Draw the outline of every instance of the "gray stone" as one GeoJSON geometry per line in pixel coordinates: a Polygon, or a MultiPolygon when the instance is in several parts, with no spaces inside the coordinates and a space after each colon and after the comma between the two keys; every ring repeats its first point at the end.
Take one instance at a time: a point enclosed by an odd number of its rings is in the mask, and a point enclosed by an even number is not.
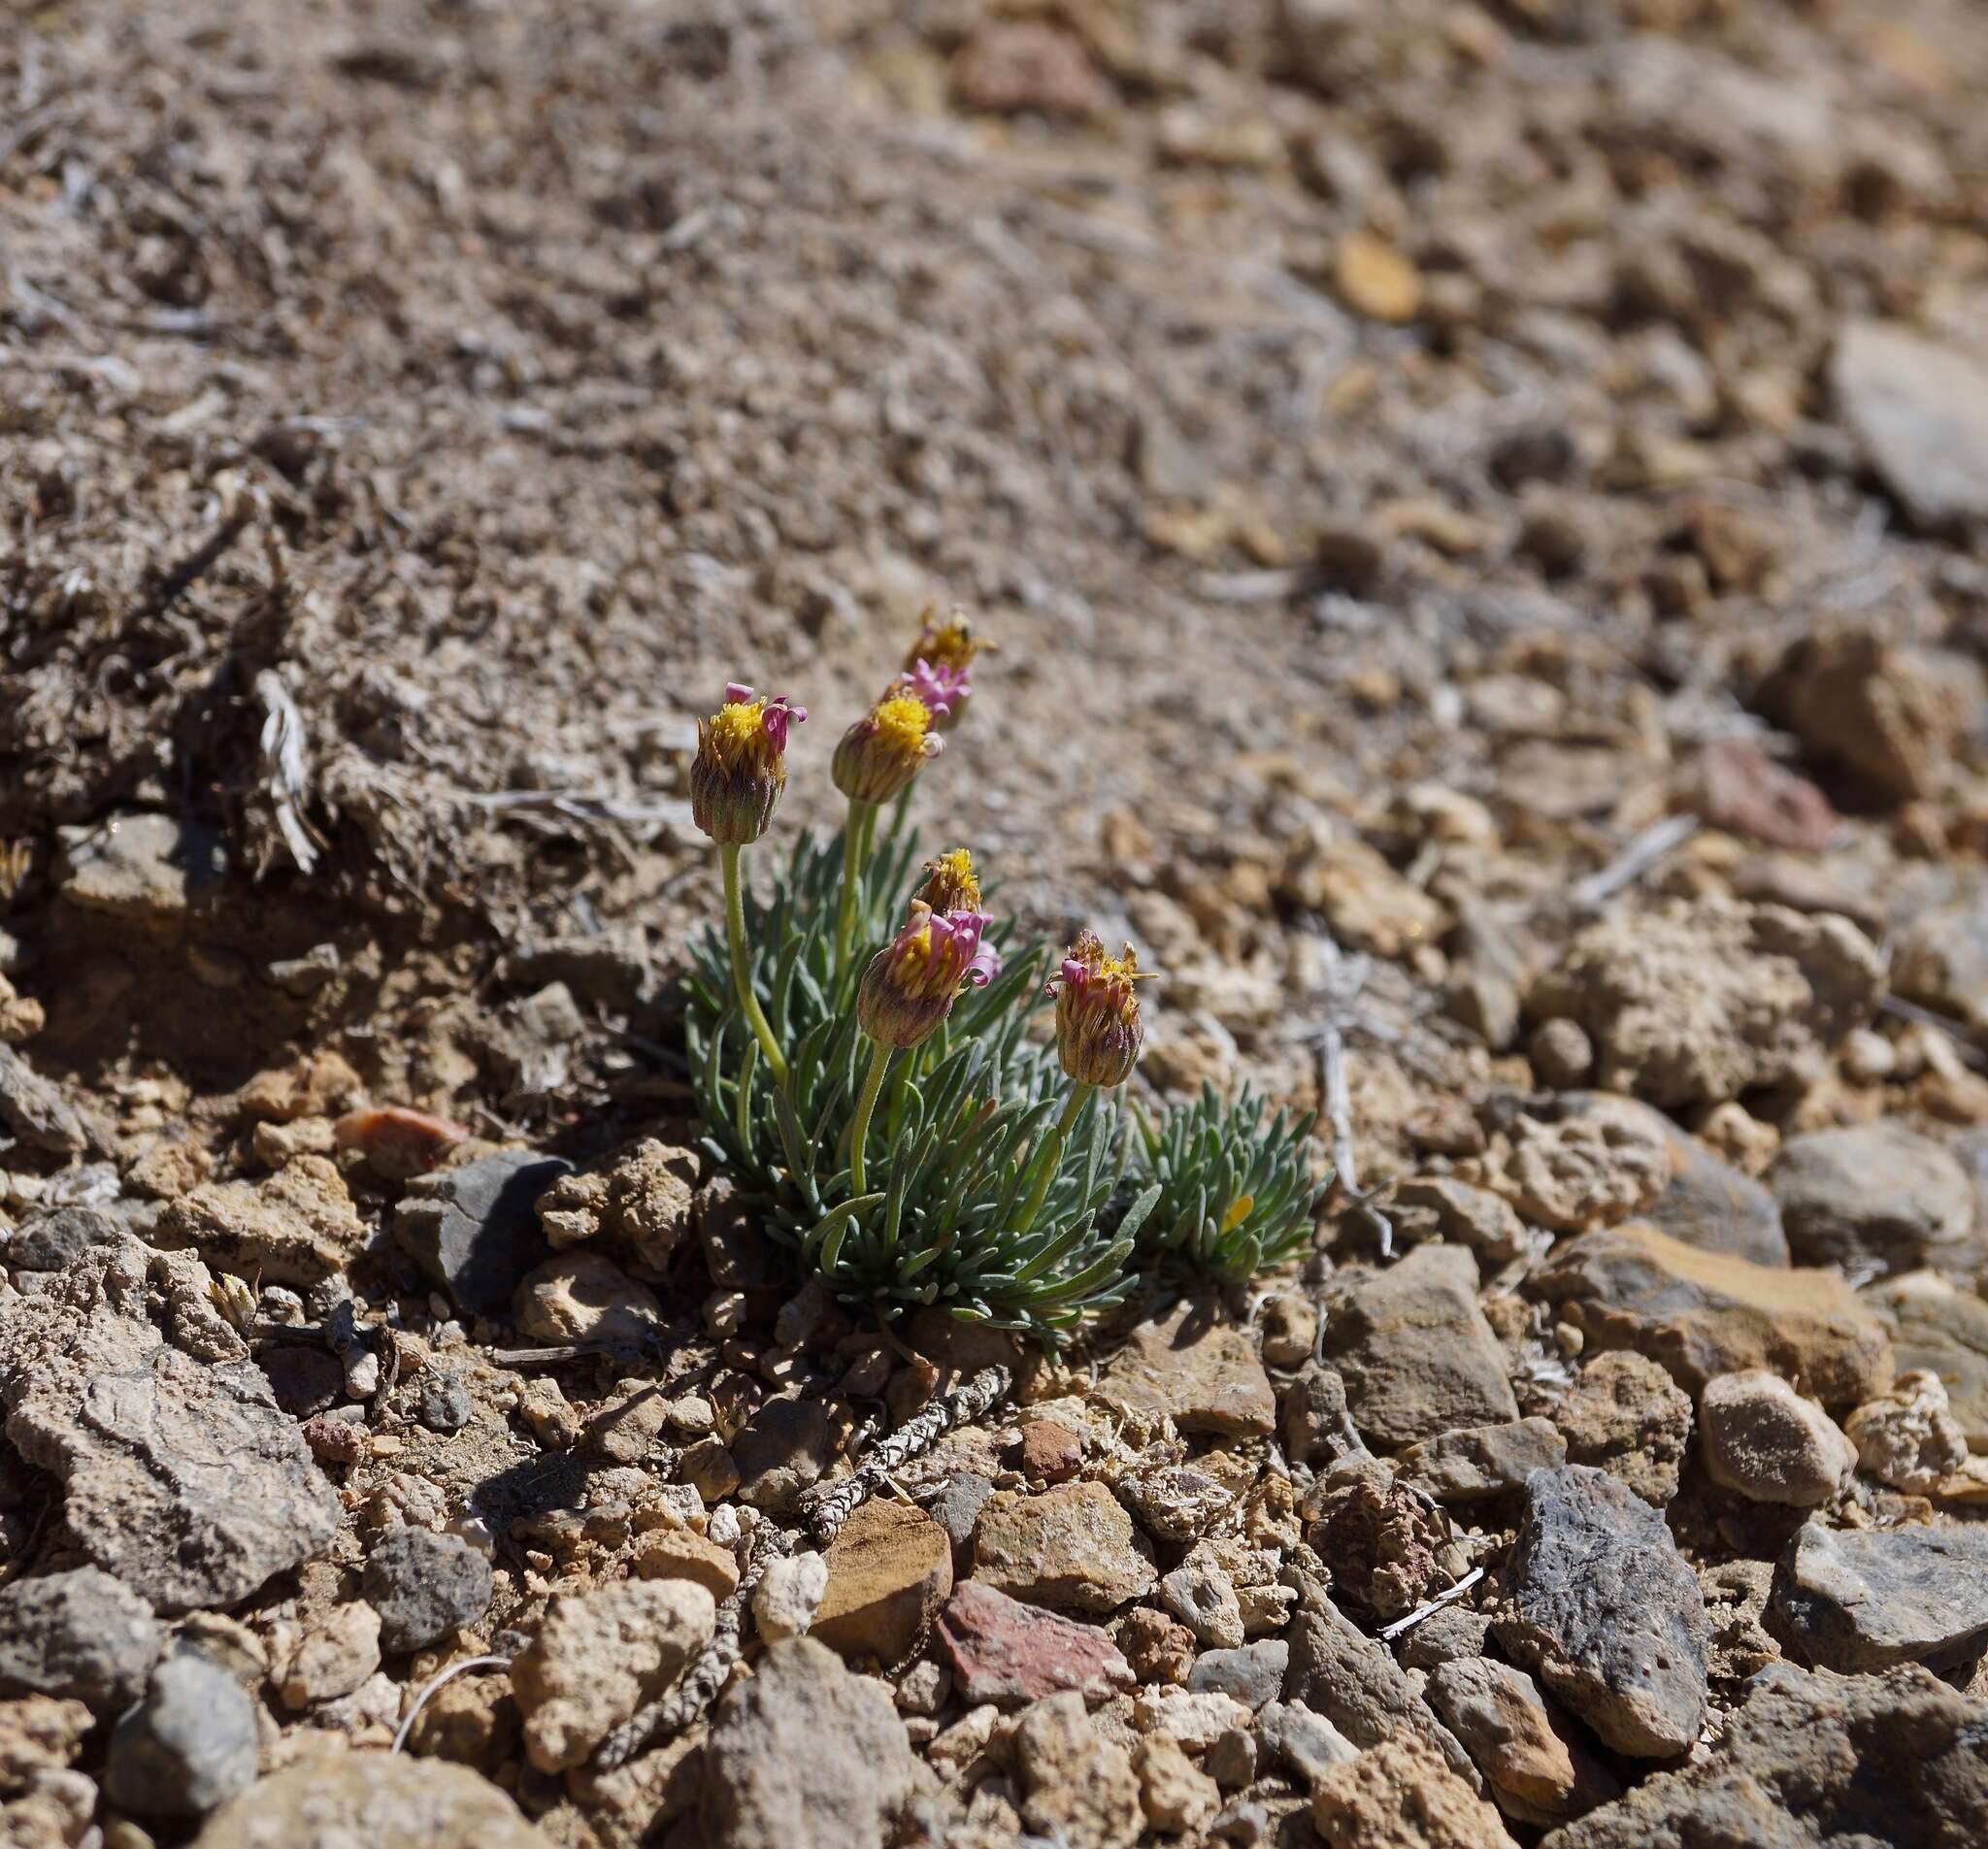
{"type": "Polygon", "coordinates": [[[1908,1273],[1871,1287],[1860,1295],[1889,1331],[1900,1370],[1930,1370],[1939,1376],[1949,1395],[1950,1409],[1974,1451],[1988,1452],[1988,1302],[1932,1271],[1908,1273]]]}
{"type": "Polygon", "coordinates": [[[1335,1279],[1327,1299],[1326,1352],[1342,1377],[1354,1423],[1369,1443],[1392,1449],[1460,1428],[1513,1421],[1519,1416],[1502,1349],[1476,1303],[1477,1262],[1467,1247],[1432,1243],[1417,1248],[1389,1269],[1350,1271],[1335,1279]]]}
{"type": "Polygon", "coordinates": [[[1967,354],[1930,341],[1898,325],[1859,320],[1842,328],[1830,360],[1829,379],[1838,409],[1884,483],[1915,525],[1934,530],[1988,519],[1988,370],[1967,354]]]}
{"type": "Polygon", "coordinates": [[[801,1493],[821,1479],[834,1460],[836,1449],[827,1404],[814,1396],[780,1395],[764,1403],[737,1435],[730,1449],[741,1478],[738,1493],[743,1500],[774,1515],[789,1514],[801,1493]]]}
{"type": "Polygon", "coordinates": [[[1873,1671],[1908,1662],[1924,1662],[1938,1669],[1988,1650],[1988,1528],[1970,1525],[1835,1531],[1810,1520],[1798,1534],[1776,1570],[1773,1607],[1800,1654],[1816,1667],[1846,1672],[1873,1671]]]}
{"type": "Polygon", "coordinates": [[[1698,1579],[1678,1555],[1663,1515],[1606,1471],[1588,1467],[1567,1466],[1535,1473],[1528,1483],[1524,1520],[1505,1568],[1510,1612],[1495,1626],[1501,1644],[1525,1664],[1611,1747],[1633,1758],[1668,1758],[1687,1750],[1697,1739],[1706,1715],[1709,1629],[1698,1579]]]}
{"type": "Polygon", "coordinates": [[[235,1677],[198,1650],[179,1649],[157,1666],[144,1700],[121,1718],[112,1733],[103,1781],[106,1796],[118,1807],[145,1817],[199,1817],[252,1784],[257,1768],[258,1733],[254,1704],[235,1677]]]}
{"type": "Polygon", "coordinates": [[[162,1644],[160,1631],[149,1607],[115,1578],[92,1566],[13,1582],[0,1591],[0,1696],[41,1695],[81,1700],[98,1713],[123,1707],[138,1699],[162,1644]]]}
{"type": "Polygon", "coordinates": [[[1482,1656],[1486,1653],[1492,1618],[1490,1613],[1475,1611],[1461,1603],[1440,1608],[1410,1629],[1398,1644],[1399,1661],[1407,1667],[1429,1670],[1443,1663],[1482,1656]]]}
{"type": "Polygon", "coordinates": [[[983,1476],[964,1471],[951,1475],[936,1498],[926,1504],[927,1511],[946,1534],[951,1543],[956,1573],[963,1571],[969,1563],[973,1534],[981,1509],[994,1493],[993,1481],[983,1476]]]}
{"type": "Polygon", "coordinates": [[[514,1291],[527,1272],[547,1255],[534,1207],[540,1194],[572,1169],[564,1160],[522,1151],[508,1151],[414,1180],[397,1207],[393,1231],[396,1241],[464,1311],[493,1317],[508,1313],[514,1291]]]}
{"type": "Polygon", "coordinates": [[[211,1818],[197,1840],[197,1849],[397,1849],[417,1844],[420,1849],[548,1849],[548,1839],[521,1815],[511,1799],[477,1770],[442,1759],[370,1752],[312,1756],[254,1784],[211,1818]]]}
{"type": "Polygon", "coordinates": [[[60,830],[62,845],[53,874],[62,897],[75,907],[137,922],[178,921],[196,907],[219,898],[229,867],[220,834],[211,826],[157,811],[127,810],[115,813],[99,824],[60,830]]]}
{"type": "Polygon", "coordinates": [[[1682,1767],[1648,1778],[1623,1799],[1549,1834],[1541,1849],[1960,1849],[1988,1840],[1988,1705],[1963,1698],[1918,1667],[1850,1680],[1776,1663],[1757,1674],[1715,1744],[1682,1767]]]}
{"type": "Polygon", "coordinates": [[[65,1524],[90,1558],[162,1611],[234,1606],[275,1575],[315,1555],[330,1542],[342,1515],[339,1498],[309,1454],[296,1425],[277,1408],[267,1377],[248,1361],[204,1365],[168,1344],[147,1311],[151,1253],[129,1240],[92,1250],[50,1289],[0,1318],[0,1392],[8,1436],[25,1458],[63,1480],[65,1524]]]}
{"type": "Polygon", "coordinates": [[[1893,956],[1893,985],[1899,994],[1963,1022],[1977,1040],[1988,1041],[1988,887],[1977,885],[1957,902],[1935,908],[1915,920],[1901,936],[1893,956]]]}
{"type": "Polygon", "coordinates": [[[461,1537],[410,1527],[395,1529],[371,1547],[362,1581],[363,1596],[380,1611],[381,1621],[381,1647],[391,1655],[429,1645],[479,1618],[488,1606],[493,1591],[493,1570],[486,1556],[461,1537]]]}
{"type": "Polygon", "coordinates": [[[1779,1202],[1789,1243],[1799,1264],[1839,1266],[1854,1281],[1920,1267],[1941,1249],[1964,1241],[1972,1228],[1974,1205],[1972,1183],[1959,1162],[1941,1145],[1898,1124],[1883,1123],[1814,1132],[1787,1142],[1767,1176],[1779,1202]]]}
{"type": "Polygon", "coordinates": [[[1257,1737],[1261,1752],[1290,1767],[1307,1783],[1314,1780],[1333,1766],[1356,1759],[1360,1750],[1322,1715],[1295,1700],[1267,1703],[1258,1713],[1257,1737]]]}
{"type": "Polygon", "coordinates": [[[1186,1682],[1190,1692],[1219,1692],[1230,1696],[1253,1709],[1260,1709],[1280,1694],[1289,1666],[1289,1644],[1280,1638],[1264,1638],[1239,1648],[1209,1650],[1199,1657],[1186,1682]]]}
{"type": "Polygon", "coordinates": [[[345,1392],[345,1370],[338,1357],[321,1346],[283,1345],[266,1347],[255,1355],[255,1364],[268,1380],[279,1407],[293,1417],[306,1420],[335,1404],[345,1392]]]}
{"type": "Polygon", "coordinates": [[[1284,1392],[1281,1409],[1284,1446],[1291,1463],[1320,1468],[1345,1459],[1369,1455],[1365,1442],[1353,1423],[1342,1379],[1337,1370],[1312,1362],[1307,1365],[1284,1392]]]}
{"type": "Polygon", "coordinates": [[[0,1124],[29,1146],[62,1158],[83,1155],[102,1142],[85,1116],[68,1102],[59,1088],[37,1072],[12,1047],[0,1041],[0,1124]]]}
{"type": "Polygon", "coordinates": [[[1662,1112],[1639,1101],[1613,1094],[1579,1093],[1563,1100],[1563,1107],[1581,1111],[1603,1102],[1659,1135],[1671,1158],[1671,1180],[1658,1196],[1640,1210],[1638,1216],[1681,1242],[1703,1249],[1729,1253],[1760,1265],[1784,1266],[1790,1262],[1789,1244],[1782,1229],[1780,1206],[1768,1187],[1723,1160],[1662,1112]]]}
{"type": "Polygon", "coordinates": [[[92,1205],[64,1205],[28,1216],[16,1231],[6,1246],[6,1262],[15,1271],[50,1272],[63,1271],[90,1247],[115,1241],[126,1230],[120,1216],[92,1205]]]}
{"type": "Polygon", "coordinates": [[[416,1417],[427,1430],[443,1435],[454,1434],[468,1424],[473,1414],[473,1402],[468,1390],[457,1375],[432,1375],[423,1382],[416,1407],[416,1417]]]}
{"type": "Polygon", "coordinates": [[[1477,1253],[1487,1270],[1520,1257],[1529,1248],[1526,1228],[1514,1207],[1498,1193],[1445,1176],[1417,1176],[1398,1181],[1390,1213],[1403,1237],[1465,1244],[1477,1253]]]}
{"type": "Polygon", "coordinates": [[[1440,1502],[1464,1503],[1514,1493],[1522,1489],[1533,1469],[1552,1468],[1566,1461],[1568,1442],[1550,1420],[1536,1416],[1506,1424],[1460,1429],[1408,1447],[1396,1461],[1402,1473],[1413,1478],[1440,1502]]]}
{"type": "Polygon", "coordinates": [[[926,1778],[884,1684],[850,1672],[836,1654],[809,1637],[777,1642],[766,1651],[752,1676],[730,1687],[713,1713],[699,1820],[705,1839],[734,1849],[787,1849],[804,1842],[815,1849],[872,1849],[894,1836],[926,1778]]]}
{"type": "Polygon", "coordinates": [[[1382,1644],[1358,1629],[1326,1599],[1314,1596],[1284,1632],[1291,1651],[1283,1697],[1325,1718],[1356,1748],[1372,1747],[1399,1733],[1414,1733],[1431,1745],[1458,1771],[1474,1780],[1476,1775],[1467,1753],[1425,1702],[1416,1686],[1382,1644]]]}

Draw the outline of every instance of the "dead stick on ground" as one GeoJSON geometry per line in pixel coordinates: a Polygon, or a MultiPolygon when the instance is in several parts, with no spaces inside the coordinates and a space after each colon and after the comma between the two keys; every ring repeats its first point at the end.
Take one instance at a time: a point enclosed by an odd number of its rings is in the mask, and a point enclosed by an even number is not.
{"type": "MultiPolygon", "coordinates": [[[[719,1605],[713,1637],[672,1694],[641,1712],[604,1738],[594,1762],[602,1769],[613,1769],[694,1724],[708,1709],[743,1654],[743,1634],[749,1601],[772,1563],[792,1554],[800,1537],[764,1521],[748,1540],[738,1588],[719,1605]]],[[[832,1542],[864,1501],[887,1484],[892,1472],[927,1452],[947,1431],[983,1415],[1008,1395],[1012,1377],[1006,1367],[984,1368],[954,1392],[941,1395],[881,1442],[852,1475],[803,1497],[801,1513],[814,1538],[824,1546],[832,1542]]]]}

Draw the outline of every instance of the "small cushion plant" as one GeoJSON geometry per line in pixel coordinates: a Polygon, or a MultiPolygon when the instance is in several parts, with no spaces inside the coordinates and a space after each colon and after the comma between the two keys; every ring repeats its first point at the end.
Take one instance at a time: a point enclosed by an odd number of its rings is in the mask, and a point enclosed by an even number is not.
{"type": "Polygon", "coordinates": [[[900,674],[836,746],[833,775],[849,807],[842,831],[826,843],[804,833],[762,902],[746,893],[741,852],[766,833],[786,781],[786,739],[807,710],[735,683],[718,711],[701,724],[690,784],[694,817],[720,849],[726,922],[692,944],[686,1034],[706,1146],[782,1238],[841,1300],[889,1321],[921,1304],[1015,1332],[1050,1347],[1132,1291],[1142,1264],[1176,1263],[1227,1283],[1279,1264],[1309,1242],[1321,1188],[1310,1179],[1307,1121],[1259,1131],[1260,1108],[1248,1094],[1225,1109],[1211,1091],[1130,1135],[1119,1102],[1143,1042],[1136,957],[1129,945],[1115,958],[1086,930],[1054,968],[1042,942],[1015,942],[1011,923],[987,911],[971,855],[958,848],[917,866],[906,819],[913,784],[968,704],[977,640],[965,618],[928,618],[900,674]]]}

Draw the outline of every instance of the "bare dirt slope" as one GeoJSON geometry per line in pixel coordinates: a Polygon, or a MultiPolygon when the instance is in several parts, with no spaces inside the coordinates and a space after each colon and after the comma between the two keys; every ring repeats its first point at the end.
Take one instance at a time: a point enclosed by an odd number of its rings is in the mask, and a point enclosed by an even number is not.
{"type": "MultiPolygon", "coordinates": [[[[384,1746],[430,1672],[480,1650],[517,1664],[462,1678],[414,1746],[505,1789],[494,1828],[564,1844],[779,1840],[752,1773],[797,1727],[874,1728],[876,1785],[820,1797],[847,1836],[1179,1838],[1493,1843],[1574,1820],[1568,1848],[1712,1831],[1792,1844],[1893,1824],[1800,1799],[1776,1736],[1856,1737],[1871,1764],[1935,1762],[1982,1713],[1898,1663],[1973,1676],[1967,1567],[1988,1447],[1988,19],[1963,0],[1219,0],[158,5],[17,10],[0,35],[0,1600],[96,1563],[140,1605],[138,1661],[85,1678],[1,1660],[0,1805],[19,1841],[235,1843],[217,1804],[328,1740],[384,1746]],[[835,818],[827,758],[933,601],[961,603],[1000,644],[919,810],[1007,876],[1001,902],[1054,935],[1087,918],[1157,966],[1143,1079],[1162,1093],[1246,1077],[1311,1110],[1338,1044],[1350,1093],[1330,1133],[1373,1205],[1337,1193],[1310,1271],[1213,1324],[1171,1407],[1054,1369],[904,1486],[920,1502],[998,1482],[940,1551],[878,1532],[879,1583],[830,1598],[913,1617],[887,1691],[794,1649],[711,1750],[701,1728],[612,1775],[583,1762],[683,1659],[605,1666],[608,1633],[691,1639],[754,1523],[932,1388],[931,1371],[724,1255],[689,1140],[670,979],[714,885],[684,797],[691,724],[738,677],[807,702],[781,830],[835,818]],[[497,1294],[421,1269],[403,1196],[427,1158],[463,1172],[509,1148],[611,1172],[643,1210],[567,1228],[606,1271],[559,1272],[533,1214],[461,1183],[465,1225],[512,1230],[497,1294]],[[149,1785],[109,1726],[132,1700],[224,1711],[151,1667],[166,1635],[250,1699],[249,1736],[149,1785]],[[1612,1524],[1642,1553],[1683,1548],[1631,1602],[1675,1613],[1684,1638],[1569,1639],[1562,1528],[1612,1524]],[[1695,1735],[1689,1686],[1624,1720],[1623,1668],[1682,1649],[1706,1739],[1781,1796],[1772,1818],[1713,1816],[1732,1760],[1666,1770],[1695,1735]],[[416,1645],[387,1574],[438,1593],[399,1534],[454,1528],[495,1577],[416,1645]],[[343,1112],[391,1105],[466,1128],[447,1157],[335,1136],[343,1112]],[[1491,1568],[1421,1657],[1370,1636],[1475,1564],[1491,1568]],[[518,1353],[621,1315],[618,1356],[544,1368],[518,1353]],[[556,1626],[552,1598],[651,1585],[656,1608],[556,1626]],[[103,1374],[152,1381],[157,1412],[85,1410],[103,1374]],[[1846,1572],[1908,1636],[1824,1609],[1846,1572]],[[258,1461],[213,1498],[184,1447],[258,1461]],[[1092,1717],[1036,1703],[1086,1663],[1092,1717]],[[1022,1605],[945,1605],[955,1570],[1022,1605]],[[1095,1571],[1075,1593],[1043,1561],[1068,1542],[1095,1571]],[[181,1566],[155,1575],[139,1540],[164,1527],[181,1566]],[[1911,1556],[1823,1557],[1877,1535],[1911,1556]],[[1423,1271],[1361,1268],[1441,1245],[1423,1271]]],[[[1915,1827],[1968,1840],[1984,1799],[1958,1773],[1915,1827]]],[[[482,1785],[404,1797],[473,1816],[482,1785]]]]}

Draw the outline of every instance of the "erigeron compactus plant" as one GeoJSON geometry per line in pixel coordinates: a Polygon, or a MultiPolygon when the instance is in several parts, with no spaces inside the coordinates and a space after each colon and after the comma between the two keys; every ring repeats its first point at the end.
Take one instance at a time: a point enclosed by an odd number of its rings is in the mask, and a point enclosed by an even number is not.
{"type": "Polygon", "coordinates": [[[967,620],[928,617],[900,673],[837,743],[832,774],[848,806],[843,828],[827,842],[804,832],[759,899],[745,875],[745,851],[765,836],[785,786],[787,737],[807,709],[736,683],[701,728],[691,778],[693,816],[720,852],[726,918],[692,945],[686,1034],[706,1144],[775,1233],[847,1304],[872,1308],[885,1323],[921,1304],[1020,1333],[1049,1347],[1131,1292],[1143,1266],[1175,1263],[1229,1283],[1279,1263],[1309,1242],[1317,1200],[1305,1124],[1262,1127],[1255,1099],[1224,1107],[1211,1091],[1150,1121],[1128,1122],[1122,1096],[1142,1049],[1140,973],[1131,945],[1113,957],[1088,929],[1057,959],[1039,941],[1019,941],[963,847],[920,861],[907,820],[912,788],[970,702],[977,641],[967,620]]]}

